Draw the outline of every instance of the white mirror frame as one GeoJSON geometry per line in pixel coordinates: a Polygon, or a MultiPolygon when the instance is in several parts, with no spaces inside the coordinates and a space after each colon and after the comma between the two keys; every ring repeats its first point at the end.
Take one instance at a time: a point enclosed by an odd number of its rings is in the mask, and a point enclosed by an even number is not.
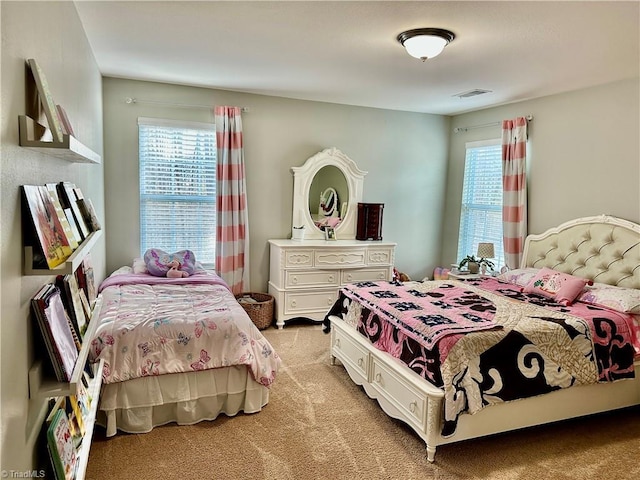
{"type": "Polygon", "coordinates": [[[342,200],[347,202],[347,213],[335,230],[337,240],[355,240],[356,229],[357,204],[362,201],[363,187],[363,180],[367,172],[359,169],[354,161],[336,148],[330,148],[322,151],[309,158],[301,167],[291,167],[294,179],[292,227],[304,226],[304,239],[325,239],[324,233],[313,222],[309,208],[309,194],[311,185],[315,176],[321,168],[332,165],[338,168],[344,175],[348,186],[348,199],[342,200]]]}

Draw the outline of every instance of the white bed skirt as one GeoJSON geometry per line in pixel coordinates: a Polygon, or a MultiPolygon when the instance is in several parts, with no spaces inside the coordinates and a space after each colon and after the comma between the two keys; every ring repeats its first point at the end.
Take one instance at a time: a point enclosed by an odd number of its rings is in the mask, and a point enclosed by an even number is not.
{"type": "Polygon", "coordinates": [[[248,369],[244,366],[233,366],[194,372],[145,377],[102,386],[97,423],[106,428],[107,437],[115,435],[120,430],[129,433],[147,433],[157,426],[173,422],[182,425],[190,425],[206,420],[212,420],[222,413],[232,417],[240,412],[249,413],[259,412],[269,399],[269,389],[254,381],[248,369]]]}

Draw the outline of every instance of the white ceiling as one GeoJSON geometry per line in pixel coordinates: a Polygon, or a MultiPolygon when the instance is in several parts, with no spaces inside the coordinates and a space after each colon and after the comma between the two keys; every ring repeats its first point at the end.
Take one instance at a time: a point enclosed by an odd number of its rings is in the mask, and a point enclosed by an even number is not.
{"type": "Polygon", "coordinates": [[[163,82],[327,102],[399,110],[451,115],[640,76],[640,1],[466,1],[278,1],[180,1],[162,2],[140,1],[76,1],[76,6],[102,75],[163,82]],[[395,38],[401,31],[424,27],[451,29],[457,37],[439,56],[424,63],[408,55],[395,38]],[[474,89],[486,89],[492,93],[461,99],[455,95],[474,89]]]}

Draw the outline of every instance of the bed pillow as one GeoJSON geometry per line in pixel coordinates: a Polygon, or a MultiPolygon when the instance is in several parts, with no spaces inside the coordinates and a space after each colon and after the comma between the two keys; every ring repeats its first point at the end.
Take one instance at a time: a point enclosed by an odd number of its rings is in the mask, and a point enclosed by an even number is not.
{"type": "Polygon", "coordinates": [[[147,250],[144,255],[144,262],[149,274],[161,277],[165,277],[171,266],[169,265],[172,261],[177,260],[180,262],[180,270],[186,272],[191,276],[196,270],[195,266],[196,262],[194,253],[188,249],[173,253],[167,253],[162,250],[153,248],[147,250]]]}
{"type": "Polygon", "coordinates": [[[133,273],[133,271],[132,267],[126,266],[122,266],[113,272],[110,276],[124,275],[133,273]]]}
{"type": "Polygon", "coordinates": [[[580,295],[590,280],[553,270],[545,267],[540,270],[522,290],[527,293],[534,293],[551,298],[563,305],[571,305],[576,298],[580,295]]]}
{"type": "Polygon", "coordinates": [[[606,307],[623,313],[640,314],[640,290],[622,287],[618,287],[600,283],[596,283],[582,291],[577,300],[579,301],[606,307]]]}
{"type": "Polygon", "coordinates": [[[149,273],[145,262],[142,258],[134,258],[132,267],[133,271],[133,273],[139,274],[140,273],[148,274],[149,273]]]}
{"type": "Polygon", "coordinates": [[[540,270],[541,269],[535,268],[523,268],[521,269],[509,270],[496,276],[496,279],[500,280],[504,282],[524,287],[531,281],[540,270]]]}

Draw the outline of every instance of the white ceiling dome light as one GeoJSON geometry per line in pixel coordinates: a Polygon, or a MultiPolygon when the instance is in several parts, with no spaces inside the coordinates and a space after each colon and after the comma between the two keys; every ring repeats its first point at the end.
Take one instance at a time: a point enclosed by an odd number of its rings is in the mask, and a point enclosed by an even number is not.
{"type": "Polygon", "coordinates": [[[436,28],[420,28],[406,31],[399,34],[397,39],[406,49],[409,54],[424,61],[427,59],[433,58],[441,53],[447,44],[448,44],[455,38],[455,34],[448,30],[436,28]]]}

